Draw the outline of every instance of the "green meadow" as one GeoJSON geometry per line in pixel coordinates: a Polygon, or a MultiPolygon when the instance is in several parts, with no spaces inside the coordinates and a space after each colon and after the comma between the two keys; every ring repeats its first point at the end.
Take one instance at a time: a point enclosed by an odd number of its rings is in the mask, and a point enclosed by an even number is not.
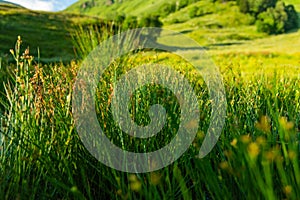
{"type": "MultiPolygon", "coordinates": [[[[133,0],[113,1],[100,0],[96,1],[79,1],[62,12],[40,12],[28,10],[19,6],[0,2],[0,97],[0,199],[202,199],[299,199],[300,194],[300,31],[296,28],[281,34],[268,34],[257,31],[252,15],[241,13],[235,1],[214,1],[208,0],[192,1],[181,7],[179,3],[177,8],[167,15],[163,15],[164,1],[149,1],[133,0]],[[113,118],[112,99],[115,84],[124,74],[143,64],[159,64],[166,65],[177,71],[186,78],[197,95],[199,114],[199,123],[190,122],[186,126],[199,126],[195,139],[181,157],[170,165],[156,171],[145,173],[129,173],[116,170],[101,163],[86,149],[79,136],[75,123],[73,95],[76,77],[89,53],[109,37],[131,28],[140,27],[146,14],[158,15],[163,28],[177,31],[199,43],[218,68],[224,85],[227,106],[224,127],[216,145],[206,157],[199,159],[198,154],[211,122],[212,104],[208,87],[203,78],[189,62],[174,54],[153,49],[143,49],[129,53],[111,62],[97,85],[95,95],[95,110],[99,124],[109,140],[121,149],[138,153],[158,150],[172,141],[180,126],[180,101],[169,89],[157,84],[148,84],[136,90],[130,98],[128,113],[135,123],[141,126],[147,126],[151,121],[149,110],[152,105],[161,104],[166,110],[166,124],[157,135],[145,139],[133,137],[122,131],[113,118]],[[114,17],[113,13],[126,16],[122,22],[114,17]],[[190,14],[195,7],[199,8],[197,16],[190,14]],[[129,26],[122,26],[126,22],[129,26]]],[[[285,4],[293,4],[300,15],[300,3],[296,0],[285,0],[285,4]]],[[[175,85],[180,83],[171,77],[165,76],[166,81],[173,81],[175,85]]],[[[167,3],[182,2],[173,0],[167,3]]]]}

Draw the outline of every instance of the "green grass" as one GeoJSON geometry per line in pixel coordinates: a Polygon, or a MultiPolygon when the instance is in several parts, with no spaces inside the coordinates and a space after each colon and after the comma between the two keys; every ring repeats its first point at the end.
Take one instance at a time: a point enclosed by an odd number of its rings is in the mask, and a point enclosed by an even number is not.
{"type": "MultiPolygon", "coordinates": [[[[95,2],[95,6],[90,7],[92,8],[87,8],[83,9],[82,6],[86,1],[81,0],[75,3],[65,10],[68,12],[77,13],[82,13],[103,18],[110,19],[114,19],[115,16],[118,15],[124,14],[128,16],[132,15],[135,16],[139,16],[139,17],[153,13],[156,13],[157,11],[166,1],[158,1],[150,0],[152,1],[131,0],[115,1],[115,3],[111,5],[108,5],[106,0],[96,0],[95,2]]],[[[175,0],[171,0],[166,3],[171,3],[176,2],[175,0]]]]}
{"type": "MultiPolygon", "coordinates": [[[[300,109],[299,76],[293,76],[294,72],[289,70],[282,73],[264,73],[263,68],[270,61],[268,56],[258,55],[261,59],[261,64],[251,55],[236,62],[251,63],[251,68],[257,65],[262,68],[261,73],[253,72],[251,76],[243,76],[244,70],[233,60],[230,65],[220,62],[227,98],[226,124],[217,145],[209,155],[203,159],[196,158],[209,124],[210,116],[210,105],[206,86],[192,68],[178,57],[156,52],[140,52],[135,55],[128,55],[127,59],[114,62],[104,74],[97,94],[97,109],[98,119],[106,134],[117,146],[134,151],[143,151],[147,143],[147,149],[155,149],[169,142],[172,131],[178,124],[177,100],[163,88],[151,86],[145,87],[135,93],[131,103],[132,107],[131,114],[137,124],[145,124],[149,119],[147,115],[147,106],[153,99],[153,92],[157,98],[153,103],[161,103],[167,108],[170,126],[153,138],[147,141],[134,139],[121,132],[112,119],[110,103],[111,87],[119,76],[142,63],[162,63],[172,66],[187,77],[197,92],[201,118],[197,135],[189,150],[181,156],[179,160],[167,167],[152,173],[132,174],[116,171],[96,161],[87,151],[80,141],[75,129],[71,109],[71,99],[73,84],[80,63],[73,62],[68,65],[31,65],[29,60],[18,60],[18,70],[14,82],[6,85],[6,95],[8,99],[5,111],[2,115],[1,125],[2,138],[0,162],[0,189],[1,199],[156,199],[208,199],[230,199],[234,198],[245,199],[296,199],[300,194],[299,147],[300,109]]],[[[214,59],[230,61],[234,56],[225,55],[214,59]]]]}
{"type": "MultiPolygon", "coordinates": [[[[110,4],[109,1],[103,0],[99,0],[89,1],[79,0],[64,11],[68,12],[77,13],[82,13],[99,17],[109,19],[114,19],[114,16],[121,14],[138,16],[139,17],[150,14],[159,14],[158,11],[163,4],[170,4],[178,2],[180,3],[181,1],[174,0],[168,1],[163,0],[159,1],[125,0],[118,1],[120,0],[113,1],[114,3],[110,4]],[[87,2],[89,4],[86,7],[84,6],[87,2]]],[[[176,18],[179,22],[181,21],[185,21],[189,19],[189,12],[193,7],[198,6],[203,10],[203,14],[213,12],[219,12],[226,9],[229,5],[235,4],[235,1],[230,1],[218,2],[214,3],[210,0],[203,0],[193,3],[191,2],[189,6],[185,8],[181,9],[177,9],[174,13],[162,19],[168,22],[173,21],[173,23],[176,18]]],[[[300,3],[296,0],[283,0],[287,4],[293,4],[298,11],[300,10],[300,3]]],[[[244,20],[243,18],[238,20],[244,20]]]]}

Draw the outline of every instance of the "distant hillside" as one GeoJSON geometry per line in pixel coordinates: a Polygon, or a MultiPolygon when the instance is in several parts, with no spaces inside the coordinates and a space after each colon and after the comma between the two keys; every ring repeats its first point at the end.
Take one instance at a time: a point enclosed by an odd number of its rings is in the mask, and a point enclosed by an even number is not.
{"type": "MultiPolygon", "coordinates": [[[[249,14],[245,14],[241,13],[236,1],[222,0],[146,0],[80,0],[65,10],[64,12],[79,13],[111,19],[116,19],[117,15],[134,16],[141,18],[146,15],[158,14],[163,23],[163,27],[169,29],[179,31],[194,39],[208,49],[226,49],[248,50],[244,47],[256,47],[252,50],[262,51],[275,49],[281,51],[282,47],[277,49],[276,38],[280,38],[287,43],[294,46],[299,44],[299,40],[296,39],[300,32],[295,29],[289,34],[282,36],[269,36],[265,33],[258,32],[255,23],[255,18],[249,14]],[[267,48],[261,45],[269,40],[272,41],[267,48]],[[265,41],[262,44],[261,38],[265,41]]],[[[300,11],[300,0],[283,0],[287,4],[293,4],[298,12],[300,11]]]]}
{"type": "Polygon", "coordinates": [[[1,43],[0,48],[0,57],[5,60],[5,58],[10,59],[12,58],[9,53],[9,49],[13,48],[18,35],[22,36],[23,44],[22,43],[23,49],[30,45],[30,50],[31,54],[37,57],[37,50],[39,47],[41,60],[46,62],[51,61],[67,61],[72,59],[75,57],[73,44],[71,39],[70,32],[75,24],[95,22],[100,20],[97,18],[89,17],[76,14],[68,14],[60,12],[58,13],[32,11],[10,3],[6,3],[2,1],[0,4],[0,39],[1,43]]]}
{"type": "MultiPolygon", "coordinates": [[[[223,15],[223,18],[231,18],[231,15],[236,13],[240,9],[230,8],[233,7],[237,7],[236,0],[158,0],[110,0],[79,0],[65,10],[66,12],[77,13],[85,14],[95,16],[105,19],[116,19],[119,15],[128,16],[137,16],[139,19],[147,15],[159,15],[161,20],[168,23],[181,23],[182,21],[186,22],[192,18],[200,18],[206,15],[214,14],[218,13],[223,15]],[[226,12],[223,11],[230,11],[226,12]],[[190,16],[195,15],[192,17],[190,16]]],[[[300,11],[300,0],[282,0],[287,4],[293,4],[298,12],[300,11]]],[[[249,17],[244,15],[240,15],[238,21],[242,21],[241,26],[249,17]],[[243,18],[247,18],[244,21],[243,18]]],[[[239,22],[233,22],[237,25],[240,25],[239,22]]]]}
{"type": "Polygon", "coordinates": [[[97,0],[80,0],[65,10],[69,12],[85,13],[83,14],[95,15],[102,18],[113,19],[117,15],[130,15],[142,17],[143,16],[155,13],[162,14],[157,12],[161,10],[160,9],[164,10],[173,9],[178,10],[182,7],[197,1],[195,0],[158,0],[160,1],[154,0],[97,0]]]}
{"type": "MultiPolygon", "coordinates": [[[[74,49],[70,34],[75,24],[95,22],[104,22],[99,18],[108,18],[112,19],[119,15],[124,15],[128,16],[133,15],[140,17],[151,14],[160,14],[160,18],[164,24],[164,28],[179,31],[194,39],[207,48],[213,50],[217,49],[247,50],[248,47],[253,47],[254,51],[267,50],[271,50],[278,46],[275,38],[280,38],[288,46],[295,46],[299,45],[299,31],[281,36],[267,36],[266,34],[257,32],[253,19],[250,15],[242,14],[234,1],[222,2],[210,0],[171,0],[151,1],[137,0],[80,0],[64,11],[55,13],[31,11],[10,3],[0,1],[0,57],[9,57],[9,49],[14,47],[15,42],[18,35],[22,35],[24,48],[30,44],[30,49],[33,55],[37,58],[37,49],[40,48],[41,59],[45,61],[67,61],[74,58],[74,49]],[[260,39],[264,39],[263,43],[260,39]]],[[[300,10],[300,1],[296,0],[285,0],[286,3],[295,5],[296,9],[300,10]]],[[[281,46],[278,50],[286,49],[281,46]]]]}

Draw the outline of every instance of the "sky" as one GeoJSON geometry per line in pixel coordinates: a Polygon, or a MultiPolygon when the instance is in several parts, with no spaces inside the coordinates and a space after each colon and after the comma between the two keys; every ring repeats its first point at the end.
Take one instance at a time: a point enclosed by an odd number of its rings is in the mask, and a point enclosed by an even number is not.
{"type": "Polygon", "coordinates": [[[29,9],[35,10],[52,11],[57,11],[62,10],[66,8],[77,1],[78,0],[6,0],[4,1],[15,3],[20,5],[29,9]]]}

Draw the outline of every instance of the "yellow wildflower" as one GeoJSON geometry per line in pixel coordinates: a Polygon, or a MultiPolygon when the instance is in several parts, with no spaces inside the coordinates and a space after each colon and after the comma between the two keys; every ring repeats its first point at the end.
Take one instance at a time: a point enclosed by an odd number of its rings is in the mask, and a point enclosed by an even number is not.
{"type": "Polygon", "coordinates": [[[288,122],[286,117],[280,117],[279,120],[280,125],[283,129],[287,131],[291,130],[294,126],[294,123],[292,122],[288,122]]]}
{"type": "Polygon", "coordinates": [[[290,195],[292,192],[292,187],[289,185],[288,185],[284,187],[284,191],[286,195],[290,195]]]}
{"type": "Polygon", "coordinates": [[[295,151],[290,150],[288,153],[289,158],[292,160],[298,157],[297,156],[297,155],[295,151]]]}
{"type": "Polygon", "coordinates": [[[260,150],[259,145],[255,142],[253,142],[249,144],[248,148],[248,152],[251,158],[256,158],[260,152],[260,150]]]}
{"type": "Polygon", "coordinates": [[[132,174],[129,176],[130,186],[131,190],[137,192],[139,192],[141,190],[142,184],[138,179],[136,175],[132,174]]]}
{"type": "Polygon", "coordinates": [[[265,133],[270,133],[270,128],[271,128],[270,124],[270,120],[268,116],[261,116],[260,119],[260,121],[255,123],[255,127],[265,133]]]}
{"type": "Polygon", "coordinates": [[[238,142],[236,138],[234,138],[231,142],[230,144],[234,147],[236,148],[237,142],[238,142]]]}
{"type": "Polygon", "coordinates": [[[265,146],[266,140],[264,137],[260,136],[256,139],[256,141],[258,144],[263,146],[264,144],[265,146]]]}
{"type": "Polygon", "coordinates": [[[224,161],[220,163],[220,168],[224,170],[228,169],[229,167],[229,165],[227,161],[224,161]]]}
{"type": "Polygon", "coordinates": [[[240,135],[240,139],[244,144],[245,142],[245,144],[250,142],[250,140],[251,140],[249,135],[242,135],[241,137],[240,135]]]}
{"type": "Polygon", "coordinates": [[[265,153],[265,157],[268,161],[273,162],[277,155],[277,151],[273,149],[270,150],[265,153]]]}
{"type": "Polygon", "coordinates": [[[156,185],[159,184],[162,176],[161,174],[156,172],[152,172],[150,175],[150,182],[152,185],[156,185]]]}

